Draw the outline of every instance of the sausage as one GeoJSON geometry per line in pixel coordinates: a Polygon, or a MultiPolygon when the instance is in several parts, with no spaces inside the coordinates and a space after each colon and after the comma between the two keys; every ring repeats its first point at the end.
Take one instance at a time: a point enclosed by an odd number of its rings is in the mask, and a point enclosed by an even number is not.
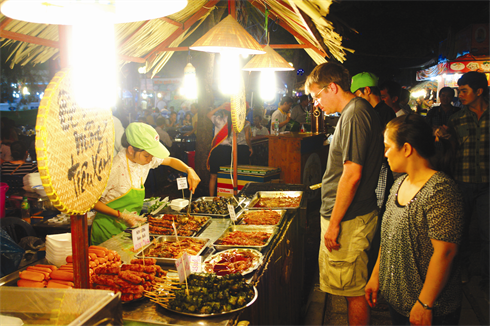
{"type": "Polygon", "coordinates": [[[49,268],[53,271],[57,269],[58,268],[54,265],[47,265],[41,264],[37,264],[34,266],[39,267],[49,268]]]}
{"type": "Polygon", "coordinates": [[[88,248],[91,249],[101,250],[107,253],[107,252],[111,251],[109,249],[99,246],[97,246],[93,245],[88,248]]]}
{"type": "Polygon", "coordinates": [[[47,285],[47,288],[72,288],[74,287],[66,284],[63,284],[56,282],[52,280],[50,280],[47,285]]]}
{"type": "Polygon", "coordinates": [[[39,270],[33,267],[28,267],[27,270],[30,271],[34,272],[41,273],[44,275],[45,279],[45,280],[49,280],[50,276],[50,273],[52,272],[48,272],[41,270],[39,270]]]}
{"type": "Polygon", "coordinates": [[[143,259],[133,259],[131,260],[131,264],[136,264],[151,265],[155,265],[156,263],[156,259],[154,258],[147,258],[143,259]]]}
{"type": "Polygon", "coordinates": [[[89,253],[89,258],[90,260],[94,260],[97,259],[97,255],[94,253],[89,253]]]}
{"type": "Polygon", "coordinates": [[[44,273],[38,272],[25,270],[25,271],[20,272],[19,276],[22,279],[39,282],[44,281],[45,277],[44,273]]]}
{"type": "Polygon", "coordinates": [[[105,251],[97,249],[93,249],[89,248],[89,253],[93,253],[97,255],[97,257],[105,257],[105,251]]]}
{"type": "Polygon", "coordinates": [[[28,266],[27,269],[28,270],[41,271],[49,273],[53,272],[52,271],[51,269],[42,267],[34,266],[28,266]]]}
{"type": "Polygon", "coordinates": [[[49,280],[48,284],[50,282],[54,282],[67,285],[73,287],[74,287],[74,283],[73,282],[60,280],[52,279],[53,280],[49,280]]]}
{"type": "Polygon", "coordinates": [[[73,257],[70,255],[66,257],[66,262],[68,263],[72,263],[73,261],[73,257]]]}
{"type": "Polygon", "coordinates": [[[73,272],[64,271],[56,270],[57,271],[53,271],[50,276],[51,276],[52,279],[55,279],[67,281],[74,281],[74,276],[73,272]]]}
{"type": "Polygon", "coordinates": [[[17,286],[20,287],[29,287],[40,288],[44,288],[46,284],[45,282],[40,282],[23,279],[19,279],[17,282],[17,286]]]}

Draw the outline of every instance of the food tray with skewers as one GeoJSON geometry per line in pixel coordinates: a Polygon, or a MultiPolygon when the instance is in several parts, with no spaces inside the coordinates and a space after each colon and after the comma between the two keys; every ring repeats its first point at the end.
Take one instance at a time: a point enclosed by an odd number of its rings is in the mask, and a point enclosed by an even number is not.
{"type": "Polygon", "coordinates": [[[281,224],[287,210],[278,210],[264,209],[262,210],[242,210],[237,216],[238,224],[243,225],[273,225],[277,226],[281,224]]]}
{"type": "Polygon", "coordinates": [[[263,254],[254,249],[242,248],[235,248],[223,251],[222,251],[207,257],[203,264],[203,272],[212,273],[222,276],[228,274],[241,273],[239,274],[245,275],[250,273],[257,269],[263,263],[263,254]]]}
{"type": "Polygon", "coordinates": [[[212,220],[209,216],[187,215],[162,214],[155,217],[148,214],[149,230],[151,236],[174,235],[172,224],[174,221],[178,236],[194,237],[203,232],[206,227],[210,224],[212,220]]]}
{"type": "Polygon", "coordinates": [[[256,210],[258,209],[263,210],[264,208],[273,209],[294,209],[299,207],[300,205],[303,193],[302,191],[259,191],[254,195],[249,203],[248,202],[247,208],[256,210]]]}
{"type": "Polygon", "coordinates": [[[234,198],[236,197],[201,197],[190,203],[191,205],[190,214],[195,215],[205,215],[215,217],[220,217],[222,218],[229,217],[229,213],[227,205],[230,204],[234,206],[236,211],[242,208],[240,206],[246,199],[242,197],[234,198]]]}
{"type": "Polygon", "coordinates": [[[198,256],[207,248],[210,239],[205,238],[183,237],[178,237],[178,242],[176,236],[161,236],[155,238],[149,246],[137,253],[135,257],[140,259],[147,258],[155,258],[157,264],[170,264],[174,265],[177,259],[183,255],[184,251],[188,253],[189,255],[198,256]]]}
{"type": "Polygon", "coordinates": [[[238,225],[233,225],[226,229],[225,231],[213,244],[216,250],[220,251],[235,248],[252,248],[260,251],[268,245],[276,233],[278,228],[276,226],[238,225]]]}
{"type": "Polygon", "coordinates": [[[179,314],[197,317],[211,317],[236,312],[248,307],[254,303],[258,296],[257,288],[246,282],[244,277],[239,273],[226,275],[222,277],[212,274],[200,273],[190,274],[187,279],[187,283],[178,284],[177,281],[170,281],[155,284],[152,291],[146,292],[146,296],[166,309],[179,314]]]}

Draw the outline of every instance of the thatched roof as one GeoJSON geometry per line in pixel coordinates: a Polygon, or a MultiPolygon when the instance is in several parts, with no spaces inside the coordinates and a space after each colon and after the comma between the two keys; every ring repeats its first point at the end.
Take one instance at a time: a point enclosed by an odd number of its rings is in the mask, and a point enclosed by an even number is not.
{"type": "MultiPolygon", "coordinates": [[[[212,0],[189,0],[187,6],[181,11],[169,16],[140,22],[117,24],[115,28],[117,51],[121,64],[132,62],[146,63],[147,69],[154,75],[161,70],[184,40],[195,31],[211,12],[216,9],[218,5],[227,5],[226,1],[212,0]]],[[[294,35],[299,44],[317,64],[326,62],[326,58],[334,58],[341,62],[345,61],[345,50],[350,50],[342,47],[342,38],[334,31],[330,22],[325,18],[332,0],[249,0],[245,7],[255,11],[263,15],[267,7],[269,11],[269,17],[277,22],[290,33],[294,35]]],[[[37,64],[59,56],[59,43],[58,25],[51,25],[32,23],[11,19],[0,13],[0,34],[2,46],[11,46],[12,50],[7,60],[11,67],[16,64],[24,65],[28,63],[37,64]]]]}

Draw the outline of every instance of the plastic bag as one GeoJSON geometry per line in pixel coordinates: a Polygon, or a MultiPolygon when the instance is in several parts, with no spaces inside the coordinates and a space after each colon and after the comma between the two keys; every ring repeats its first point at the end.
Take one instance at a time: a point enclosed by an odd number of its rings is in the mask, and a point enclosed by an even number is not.
{"type": "Polygon", "coordinates": [[[26,236],[28,237],[23,237],[20,241],[18,245],[25,250],[24,257],[27,261],[28,261],[45,245],[44,241],[39,238],[32,236],[26,236]]]}
{"type": "Polygon", "coordinates": [[[24,254],[25,250],[15,243],[9,235],[2,229],[0,229],[1,247],[0,245],[1,257],[0,277],[7,275],[17,270],[20,264],[24,254]]]}

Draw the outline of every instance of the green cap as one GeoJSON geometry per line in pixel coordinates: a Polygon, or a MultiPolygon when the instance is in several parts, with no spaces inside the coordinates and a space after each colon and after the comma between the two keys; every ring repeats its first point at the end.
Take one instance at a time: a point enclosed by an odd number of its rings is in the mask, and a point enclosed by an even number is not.
{"type": "Polygon", "coordinates": [[[375,75],[371,73],[367,72],[362,72],[352,77],[351,87],[350,89],[352,93],[354,93],[359,89],[365,87],[377,87],[378,85],[378,80],[379,78],[375,75]]]}
{"type": "Polygon", "coordinates": [[[146,151],[153,156],[158,158],[163,159],[167,158],[170,154],[163,144],[159,142],[160,138],[156,130],[151,126],[147,124],[135,122],[128,125],[125,131],[128,143],[132,146],[146,151]]]}

